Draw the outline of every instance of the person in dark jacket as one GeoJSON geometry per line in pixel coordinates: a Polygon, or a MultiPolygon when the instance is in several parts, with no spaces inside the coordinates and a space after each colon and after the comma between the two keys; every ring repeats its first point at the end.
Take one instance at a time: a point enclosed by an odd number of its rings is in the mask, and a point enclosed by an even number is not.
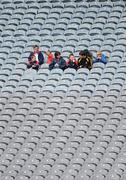
{"type": "Polygon", "coordinates": [[[69,68],[73,68],[77,70],[78,64],[78,63],[74,55],[72,54],[70,54],[69,57],[68,61],[66,63],[66,67],[69,68]]]}
{"type": "Polygon", "coordinates": [[[61,57],[61,53],[57,51],[56,51],[54,55],[55,56],[51,63],[49,65],[49,69],[52,70],[54,68],[59,68],[63,70],[65,69],[66,65],[66,61],[61,57]]]}
{"type": "Polygon", "coordinates": [[[78,66],[78,68],[88,68],[90,70],[92,67],[92,60],[93,58],[91,53],[86,49],[85,50],[81,50],[79,53],[78,66]]]}
{"type": "Polygon", "coordinates": [[[34,55],[36,57],[36,61],[39,61],[39,65],[43,64],[44,62],[44,57],[42,53],[39,49],[39,46],[38,45],[34,45],[33,48],[33,52],[31,52],[28,58],[28,61],[30,61],[32,56],[34,55]]]}

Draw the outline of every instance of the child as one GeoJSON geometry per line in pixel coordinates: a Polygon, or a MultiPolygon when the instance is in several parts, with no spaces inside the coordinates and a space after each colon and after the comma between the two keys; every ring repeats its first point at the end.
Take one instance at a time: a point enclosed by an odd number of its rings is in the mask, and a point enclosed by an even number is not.
{"type": "Polygon", "coordinates": [[[100,51],[98,51],[97,54],[97,56],[93,62],[94,63],[100,62],[104,64],[107,64],[108,60],[107,59],[109,58],[109,54],[107,55],[104,54],[100,51]]]}
{"type": "Polygon", "coordinates": [[[53,53],[49,50],[45,53],[48,57],[47,62],[47,64],[51,64],[51,63],[54,58],[54,57],[53,53]]]}
{"type": "Polygon", "coordinates": [[[28,60],[27,65],[28,70],[30,68],[34,69],[38,71],[39,67],[39,61],[36,60],[36,56],[34,55],[32,55],[30,60],[28,60]]]}
{"type": "Polygon", "coordinates": [[[85,50],[81,50],[79,53],[78,66],[78,68],[86,68],[90,70],[92,67],[92,54],[90,52],[90,50],[89,52],[86,48],[85,50]]]}
{"type": "Polygon", "coordinates": [[[66,67],[69,68],[73,68],[77,70],[77,66],[78,66],[77,60],[76,60],[74,55],[72,54],[70,54],[69,57],[68,61],[66,63],[66,67]]]}

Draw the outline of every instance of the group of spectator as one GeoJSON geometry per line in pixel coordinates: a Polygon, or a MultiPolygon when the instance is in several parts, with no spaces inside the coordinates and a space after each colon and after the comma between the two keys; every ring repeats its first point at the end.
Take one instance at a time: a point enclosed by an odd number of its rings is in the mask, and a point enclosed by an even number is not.
{"type": "MultiPolygon", "coordinates": [[[[98,51],[96,57],[94,58],[91,52],[87,49],[83,50],[82,49],[79,53],[79,56],[77,60],[74,55],[75,54],[70,54],[68,58],[68,60],[64,60],[64,59],[59,51],[57,51],[53,54],[49,49],[45,54],[47,55],[47,59],[46,63],[49,65],[49,69],[51,70],[55,68],[59,68],[63,70],[65,70],[67,68],[73,68],[77,70],[77,69],[82,68],[92,69],[92,65],[95,63],[100,62],[106,64],[108,60],[109,56],[110,55],[106,55],[100,51],[98,51]]],[[[32,68],[38,70],[40,65],[44,63],[44,57],[42,53],[39,49],[39,46],[35,45],[33,48],[33,52],[31,52],[28,58],[27,67],[28,68],[32,68]]]]}

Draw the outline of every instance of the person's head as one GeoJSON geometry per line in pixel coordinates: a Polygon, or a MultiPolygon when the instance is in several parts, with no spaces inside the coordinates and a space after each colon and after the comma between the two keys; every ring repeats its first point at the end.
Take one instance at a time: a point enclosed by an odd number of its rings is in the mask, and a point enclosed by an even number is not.
{"type": "Polygon", "coordinates": [[[39,50],[39,46],[38,45],[34,45],[33,48],[34,53],[37,53],[39,50]]]}
{"type": "Polygon", "coordinates": [[[100,59],[101,59],[102,55],[102,53],[103,52],[99,51],[97,53],[97,58],[100,59]]]}
{"type": "Polygon", "coordinates": [[[80,58],[85,58],[86,56],[86,52],[83,50],[82,49],[79,53],[80,58]]]}
{"type": "Polygon", "coordinates": [[[51,53],[51,52],[52,51],[48,50],[45,52],[48,57],[51,53]]]}
{"type": "Polygon", "coordinates": [[[36,56],[34,55],[32,55],[31,59],[32,61],[36,61],[36,56]]]}
{"type": "Polygon", "coordinates": [[[69,60],[73,61],[74,59],[75,61],[75,56],[72,54],[69,55],[69,60]]]}
{"type": "Polygon", "coordinates": [[[84,53],[86,56],[87,57],[92,57],[92,53],[87,49],[84,49],[84,53]]]}
{"type": "Polygon", "coordinates": [[[60,59],[61,55],[62,54],[58,51],[55,52],[55,57],[56,59],[60,59]]]}

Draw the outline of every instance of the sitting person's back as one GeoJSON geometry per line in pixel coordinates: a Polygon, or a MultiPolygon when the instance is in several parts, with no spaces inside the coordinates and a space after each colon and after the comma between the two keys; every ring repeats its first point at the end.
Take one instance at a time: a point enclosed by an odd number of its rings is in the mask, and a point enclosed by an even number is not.
{"type": "Polygon", "coordinates": [[[33,48],[33,52],[31,52],[28,58],[29,62],[30,61],[32,56],[34,55],[35,56],[37,61],[39,61],[39,65],[43,64],[44,62],[44,57],[42,53],[39,49],[39,46],[38,45],[34,45],[33,48]]]}
{"type": "Polygon", "coordinates": [[[76,60],[74,55],[72,54],[70,54],[69,57],[68,61],[66,63],[66,67],[68,68],[72,68],[77,69],[77,64],[78,66],[77,60],[76,60]]]}
{"type": "Polygon", "coordinates": [[[92,62],[95,63],[100,62],[104,64],[107,64],[109,56],[110,55],[106,55],[100,51],[99,52],[98,50],[97,55],[94,61],[92,62]]]}
{"type": "Polygon", "coordinates": [[[63,58],[62,56],[61,58],[61,53],[57,51],[55,52],[55,56],[51,63],[50,65],[49,63],[49,69],[51,70],[55,68],[59,68],[63,70],[66,68],[66,62],[63,58]]]}

